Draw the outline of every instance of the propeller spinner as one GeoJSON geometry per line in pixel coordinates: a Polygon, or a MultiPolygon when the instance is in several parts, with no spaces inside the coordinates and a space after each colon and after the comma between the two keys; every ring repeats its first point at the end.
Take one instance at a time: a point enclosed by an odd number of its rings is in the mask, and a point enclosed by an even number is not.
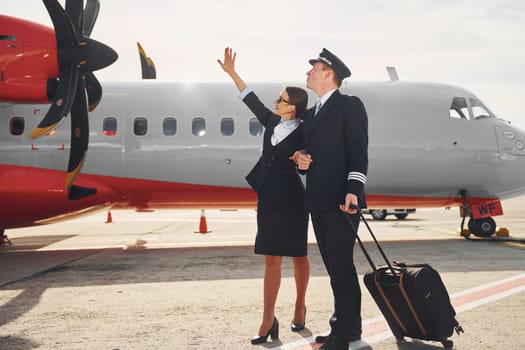
{"type": "Polygon", "coordinates": [[[89,140],[89,128],[88,111],[92,111],[98,104],[102,96],[102,87],[92,72],[110,66],[118,57],[117,53],[108,46],[89,38],[96,20],[100,5],[99,0],[88,0],[85,10],[83,6],[83,0],[66,0],[66,6],[65,11],[57,0],[43,0],[53,23],[55,29],[58,53],[59,79],[50,109],[34,131],[29,137],[35,138],[48,132],[53,129],[71,112],[71,136],[70,153],[66,179],[66,187],[70,188],[81,169],[85,159],[89,140]]]}

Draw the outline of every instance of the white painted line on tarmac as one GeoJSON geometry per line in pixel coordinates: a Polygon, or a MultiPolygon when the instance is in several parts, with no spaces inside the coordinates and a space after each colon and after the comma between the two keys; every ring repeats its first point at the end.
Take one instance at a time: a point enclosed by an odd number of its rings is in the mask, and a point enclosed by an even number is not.
{"type": "MultiPolygon", "coordinates": [[[[455,309],[458,314],[475,308],[513,295],[525,291],[525,272],[518,275],[489,283],[480,286],[455,293],[450,296],[455,309]]],[[[384,341],[393,336],[383,316],[379,316],[374,318],[363,321],[363,339],[371,345],[384,341]]],[[[296,350],[317,349],[320,345],[315,342],[315,335],[304,339],[270,348],[276,350],[296,350]]]]}
{"type": "Polygon", "coordinates": [[[453,294],[451,297],[452,301],[457,313],[470,310],[479,306],[493,302],[521,292],[525,291],[525,273],[508,278],[490,283],[474,288],[453,294]]]}

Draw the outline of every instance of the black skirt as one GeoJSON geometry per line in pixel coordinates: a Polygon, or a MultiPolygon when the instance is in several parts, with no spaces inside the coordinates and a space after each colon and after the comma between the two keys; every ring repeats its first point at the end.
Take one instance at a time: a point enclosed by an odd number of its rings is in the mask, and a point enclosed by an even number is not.
{"type": "Polygon", "coordinates": [[[259,254],[277,256],[300,257],[307,255],[307,245],[308,215],[304,208],[304,201],[302,196],[289,200],[262,200],[259,198],[257,205],[257,233],[255,242],[254,253],[259,254]]]}

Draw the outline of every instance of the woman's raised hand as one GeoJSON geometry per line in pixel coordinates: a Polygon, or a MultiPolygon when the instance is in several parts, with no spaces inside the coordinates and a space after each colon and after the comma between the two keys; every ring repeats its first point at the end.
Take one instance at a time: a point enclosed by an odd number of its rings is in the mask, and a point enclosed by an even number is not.
{"type": "Polygon", "coordinates": [[[226,47],[224,51],[224,62],[218,59],[218,62],[222,68],[226,73],[230,74],[235,71],[235,64],[236,54],[231,48],[227,47],[226,47]]]}

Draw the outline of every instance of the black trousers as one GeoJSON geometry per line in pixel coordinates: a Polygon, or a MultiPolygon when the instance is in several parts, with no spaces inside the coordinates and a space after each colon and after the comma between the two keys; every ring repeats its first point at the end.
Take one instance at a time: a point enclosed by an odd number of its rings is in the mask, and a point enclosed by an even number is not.
{"type": "MultiPolygon", "coordinates": [[[[336,210],[317,212],[311,213],[312,222],[320,253],[329,276],[334,298],[334,314],[330,323],[332,334],[342,338],[361,336],[362,331],[361,310],[361,292],[357,274],[353,259],[353,250],[356,239],[355,232],[345,217],[346,213],[336,210]]],[[[351,215],[351,220],[356,230],[359,224],[359,214],[351,215]]]]}

